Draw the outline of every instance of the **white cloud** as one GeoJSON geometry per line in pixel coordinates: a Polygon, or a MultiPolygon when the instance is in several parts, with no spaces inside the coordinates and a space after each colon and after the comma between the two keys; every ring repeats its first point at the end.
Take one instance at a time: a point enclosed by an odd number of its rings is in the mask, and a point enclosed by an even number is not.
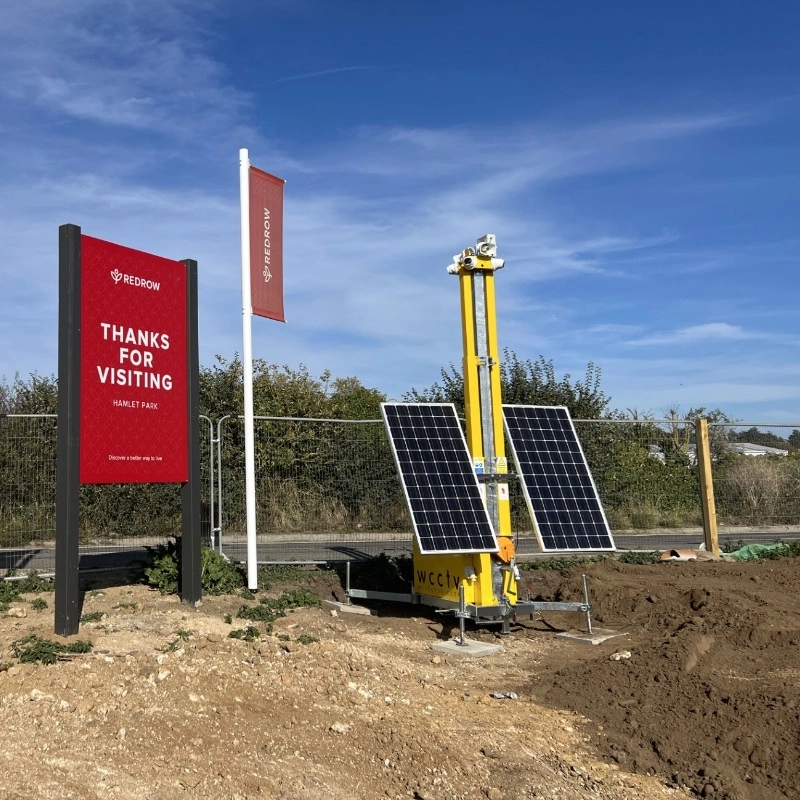
{"type": "MultiPolygon", "coordinates": [[[[226,5],[208,0],[147,0],[109,4],[103,0],[35,0],[6,9],[0,36],[0,65],[7,77],[0,89],[0,218],[4,230],[0,242],[0,337],[14,346],[0,349],[0,374],[55,371],[57,286],[56,229],[63,222],[80,223],[86,233],[173,258],[195,257],[200,265],[202,363],[241,349],[237,147],[248,144],[253,162],[288,178],[286,213],[286,325],[253,319],[254,354],[271,362],[308,365],[313,373],[353,374],[394,396],[437,379],[440,367],[461,359],[458,281],[444,272],[452,254],[486,232],[496,233],[508,266],[496,278],[501,342],[525,356],[553,355],[559,368],[578,374],[589,359],[603,365],[609,392],[622,405],[633,395],[660,407],[674,400],[690,405],[721,403],[736,386],[743,398],[793,399],[793,384],[772,373],[751,381],[744,367],[725,361],[726,372],[713,373],[704,359],[694,368],[682,359],[652,358],[652,347],[778,341],[774,334],[723,321],[684,326],[685,314],[659,334],[647,311],[623,317],[612,292],[600,299],[593,295],[599,280],[618,286],[641,277],[643,263],[657,270],[715,263],[738,254],[687,248],[678,267],[674,258],[680,231],[640,230],[629,219],[616,226],[555,216],[543,191],[563,180],[626,170],[660,156],[662,146],[746,123],[743,114],[678,115],[555,126],[515,123],[498,127],[396,125],[340,130],[290,153],[257,134],[251,96],[236,85],[236,78],[209,55],[215,16],[226,5]],[[593,285],[591,291],[545,292],[546,285],[576,276],[593,285]],[[619,360],[619,342],[640,346],[641,358],[619,360]]],[[[273,78],[286,81],[357,69],[344,67],[273,78]]]]}
{"type": "Polygon", "coordinates": [[[720,342],[728,342],[774,338],[769,334],[746,330],[741,326],[723,322],[710,322],[681,328],[673,331],[657,333],[633,340],[629,340],[626,344],[637,346],[669,345],[720,342]]]}

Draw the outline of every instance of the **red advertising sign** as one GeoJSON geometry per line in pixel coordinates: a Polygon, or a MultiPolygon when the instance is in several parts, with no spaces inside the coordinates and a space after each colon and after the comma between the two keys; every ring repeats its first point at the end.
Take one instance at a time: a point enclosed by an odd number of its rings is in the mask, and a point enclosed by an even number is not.
{"type": "Polygon", "coordinates": [[[80,483],[145,483],[187,482],[188,476],[187,322],[187,281],[185,264],[83,235],[81,241],[80,483]]]}
{"type": "Polygon", "coordinates": [[[249,208],[251,303],[253,314],[285,322],[283,290],[283,198],[284,180],[250,166],[249,175],[249,208]]]}

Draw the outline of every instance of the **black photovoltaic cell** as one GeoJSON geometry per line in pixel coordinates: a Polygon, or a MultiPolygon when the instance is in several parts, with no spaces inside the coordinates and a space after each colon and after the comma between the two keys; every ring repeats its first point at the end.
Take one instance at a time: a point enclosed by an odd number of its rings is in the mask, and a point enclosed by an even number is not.
{"type": "Polygon", "coordinates": [[[425,404],[383,403],[381,406],[421,553],[453,553],[494,552],[498,550],[497,539],[484,503],[464,435],[453,404],[425,404]]]}
{"type": "Polygon", "coordinates": [[[616,550],[595,485],[567,408],[523,405],[503,405],[504,422],[528,508],[535,525],[543,551],[616,550]]]}

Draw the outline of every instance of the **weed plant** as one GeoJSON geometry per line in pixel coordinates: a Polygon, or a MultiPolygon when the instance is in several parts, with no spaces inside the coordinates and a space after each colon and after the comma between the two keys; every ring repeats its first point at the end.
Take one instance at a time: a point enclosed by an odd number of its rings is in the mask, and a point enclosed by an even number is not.
{"type": "Polygon", "coordinates": [[[319,597],[308,589],[303,588],[284,593],[277,598],[262,597],[257,605],[252,606],[242,605],[237,614],[237,618],[246,619],[257,622],[262,622],[268,625],[272,623],[277,619],[286,616],[286,612],[292,609],[302,607],[315,607],[321,605],[321,601],[319,597]]]}
{"type": "Polygon", "coordinates": [[[59,655],[87,653],[91,651],[93,646],[89,641],[79,640],[68,644],[45,639],[34,634],[12,642],[12,654],[23,663],[39,663],[47,665],[55,664],[59,655]]]}
{"type": "Polygon", "coordinates": [[[244,640],[248,642],[252,642],[258,639],[260,635],[258,628],[249,624],[246,628],[234,630],[228,634],[228,638],[244,640]]]}
{"type": "MultiPolygon", "coordinates": [[[[234,594],[246,585],[246,574],[240,566],[229,561],[210,548],[203,547],[201,551],[201,586],[204,594],[213,595],[234,594]]],[[[147,548],[152,563],[144,568],[145,583],[159,590],[163,594],[172,594],[180,591],[180,573],[181,539],[172,539],[167,544],[147,548]]]]}

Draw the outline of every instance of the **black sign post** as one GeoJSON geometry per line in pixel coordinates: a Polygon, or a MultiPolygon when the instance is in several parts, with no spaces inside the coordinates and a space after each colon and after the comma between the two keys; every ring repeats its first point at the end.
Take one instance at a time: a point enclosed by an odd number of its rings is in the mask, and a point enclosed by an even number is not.
{"type": "Polygon", "coordinates": [[[80,612],[79,581],[79,453],[81,322],[81,228],[75,225],[62,225],[59,229],[58,405],[57,440],[55,586],[55,634],[69,636],[78,632],[80,612]]]}
{"type": "Polygon", "coordinates": [[[199,422],[199,351],[198,328],[198,290],[197,261],[188,259],[183,261],[187,269],[187,378],[188,448],[189,468],[188,481],[181,487],[182,511],[181,576],[181,601],[189,605],[198,606],[202,597],[201,574],[201,524],[199,422]]]}

